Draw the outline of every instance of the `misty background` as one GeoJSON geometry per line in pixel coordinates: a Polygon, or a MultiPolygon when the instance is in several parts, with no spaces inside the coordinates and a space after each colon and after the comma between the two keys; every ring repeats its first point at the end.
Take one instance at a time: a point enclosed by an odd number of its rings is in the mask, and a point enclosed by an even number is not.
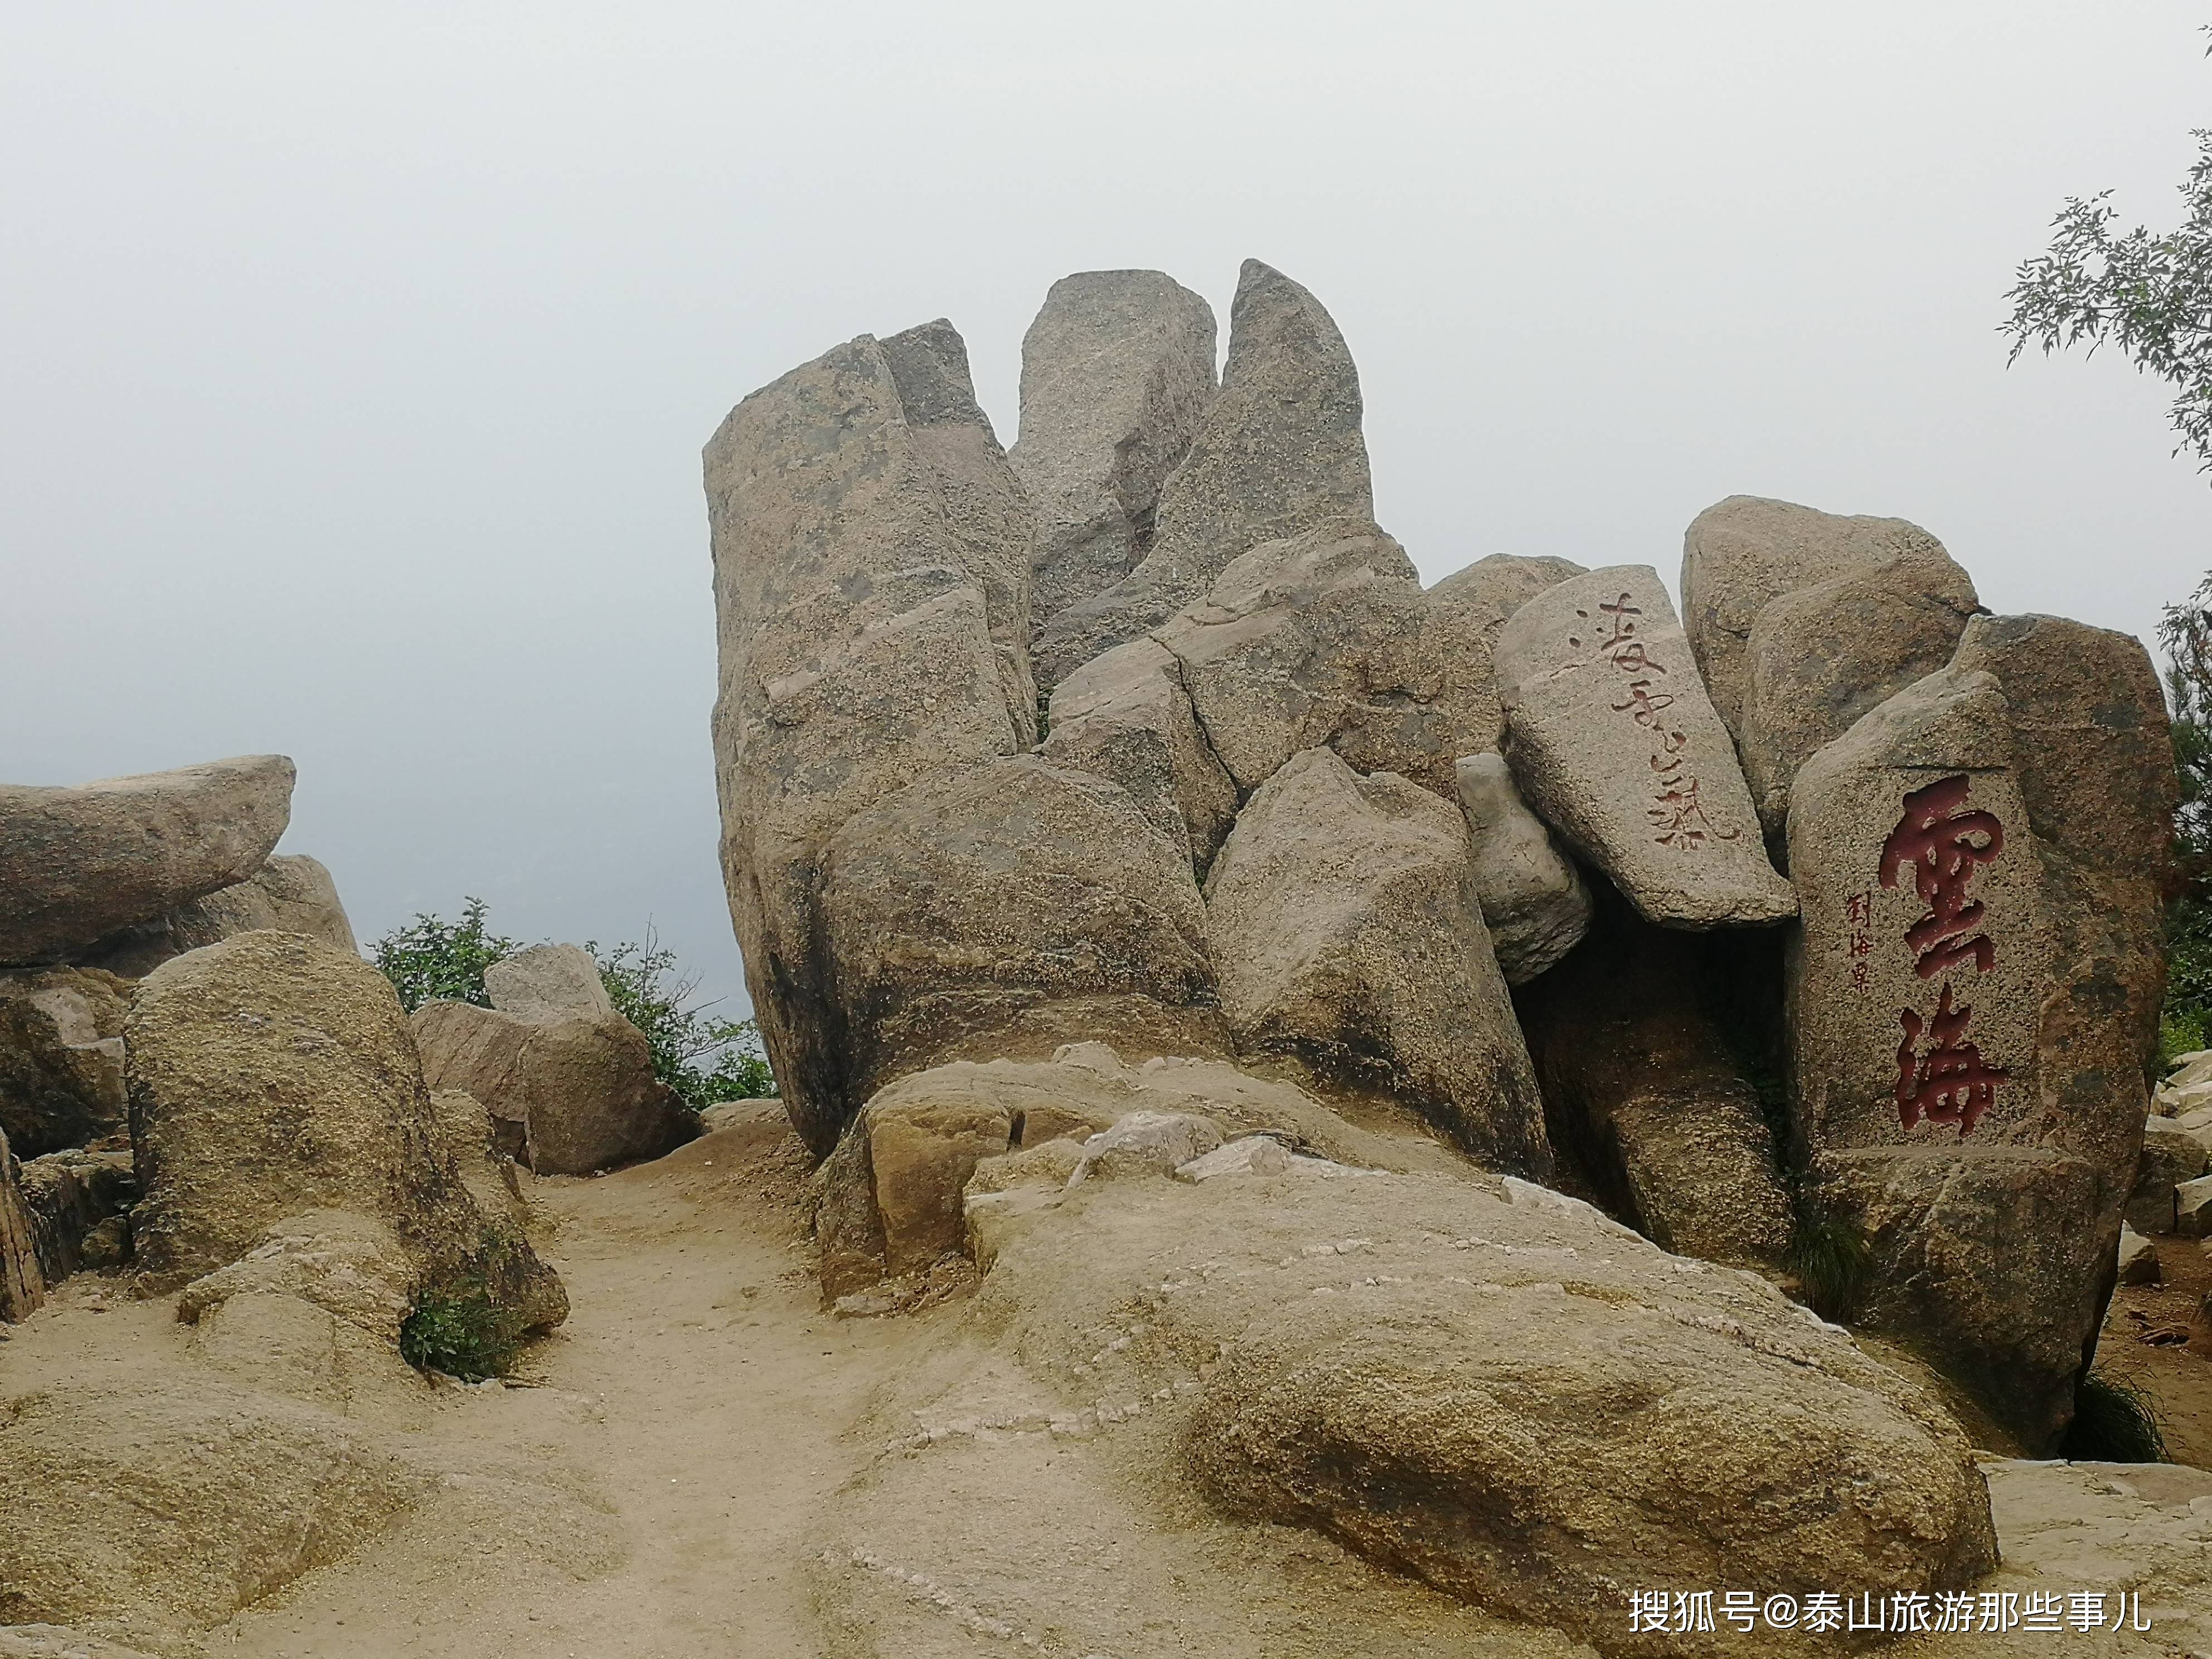
{"type": "Polygon", "coordinates": [[[1673,582],[1688,520],[1735,491],[1915,520],[1943,540],[1996,611],[2053,611],[2142,635],[2211,561],[2212,489],[2171,447],[2165,390],[2110,357],[2005,362],[2002,295],[2064,196],[2114,187],[2124,218],[2166,227],[2212,97],[2199,9],[2171,3],[1761,3],[902,5],[0,5],[0,779],[56,784],[271,750],[300,765],[289,850],[328,863],[362,939],[478,894],[506,933],[611,943],[655,927],[732,1014],[746,1005],[720,886],[708,716],[716,677],[699,448],[734,401],[838,341],[949,315],[968,339],[983,404],[1012,444],[1021,336],[1053,279],[1079,269],[1157,266],[1210,298],[1224,337],[1239,261],[1256,255],[1307,284],[1336,317],[1361,368],[1378,515],[1431,580],[1492,551],[1655,564],[1673,582]]]}

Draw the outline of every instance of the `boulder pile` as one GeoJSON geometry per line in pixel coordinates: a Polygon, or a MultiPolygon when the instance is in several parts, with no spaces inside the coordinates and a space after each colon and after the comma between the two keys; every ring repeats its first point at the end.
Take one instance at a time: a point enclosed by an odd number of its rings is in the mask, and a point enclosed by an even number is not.
{"type": "Polygon", "coordinates": [[[2162,1135],[2143,1159],[2172,768],[2155,674],[2135,640],[2050,617],[1991,617],[1947,550],[1915,525],[1732,496],[1689,526],[1676,605],[1654,568],[1497,556],[1429,583],[1375,519],[1356,367],[1316,296],[1256,260],[1241,272],[1218,386],[1206,302],[1161,272],[1088,272],[1056,283],[1024,343],[1020,442],[1000,452],[949,323],[848,342],[744,399],[705,451],[722,659],[714,723],[728,891],[754,1001],[793,1127],[825,1166],[820,1224],[833,1299],[954,1252],[995,1259],[994,1228],[1080,1163],[1058,1140],[1109,1131],[1142,1095],[1031,1123],[1008,1082],[951,1102],[915,1080],[1112,1044],[1124,1056],[1249,1073],[1344,1121],[1412,1109],[1462,1167],[1556,1183],[1673,1250],[1757,1267],[1794,1290],[1810,1242],[1856,1235],[1866,1271],[1824,1291],[1828,1310],[1914,1349],[2031,1455],[2056,1443],[2113,1280],[2124,1210],[2154,1222],[2203,1168],[2162,1135]]]}

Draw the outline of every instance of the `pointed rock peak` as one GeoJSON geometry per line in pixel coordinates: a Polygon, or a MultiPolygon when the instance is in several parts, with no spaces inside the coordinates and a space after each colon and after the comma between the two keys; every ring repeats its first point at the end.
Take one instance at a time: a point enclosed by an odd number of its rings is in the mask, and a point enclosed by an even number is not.
{"type": "Polygon", "coordinates": [[[944,424],[990,425],[976,401],[964,340],[948,319],[940,318],[888,337],[879,342],[910,425],[925,427],[944,424]]]}

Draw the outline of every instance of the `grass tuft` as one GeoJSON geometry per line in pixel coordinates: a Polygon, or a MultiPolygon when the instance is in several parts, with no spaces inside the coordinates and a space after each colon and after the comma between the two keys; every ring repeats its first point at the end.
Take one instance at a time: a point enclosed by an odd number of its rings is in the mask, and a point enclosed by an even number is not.
{"type": "Polygon", "coordinates": [[[1794,1229],[1789,1265],[1797,1279],[1807,1305],[1827,1320],[1841,1324],[1854,1312],[1873,1272],[1871,1252],[1863,1231],[1849,1220],[1802,1209],[1794,1229]]]}
{"type": "Polygon", "coordinates": [[[2109,1370],[2091,1370],[2078,1384],[2074,1417],[2060,1444],[2059,1455],[2069,1460],[2118,1462],[2169,1462],[2157,1399],[2143,1388],[2109,1370]]]}

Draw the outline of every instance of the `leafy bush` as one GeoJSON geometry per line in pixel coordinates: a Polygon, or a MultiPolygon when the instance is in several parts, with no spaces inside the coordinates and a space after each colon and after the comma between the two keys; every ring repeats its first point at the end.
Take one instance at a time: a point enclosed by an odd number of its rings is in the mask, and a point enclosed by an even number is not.
{"type": "Polygon", "coordinates": [[[398,1351],[407,1364],[421,1370],[434,1370],[471,1382],[511,1374],[521,1349],[526,1329],[522,1315],[497,1306],[482,1280],[470,1279],[445,1289],[423,1292],[402,1323],[398,1351]]]}
{"type": "Polygon", "coordinates": [[[674,956],[648,927],[643,944],[624,943],[604,951],[593,941],[584,946],[599,963],[602,979],[616,1007],[646,1035],[656,1077],[694,1110],[729,1100],[765,1097],[776,1092],[776,1084],[761,1048],[757,1021],[716,1018],[694,1000],[697,978],[678,974],[674,956]]]}
{"type": "Polygon", "coordinates": [[[2170,1461],[2165,1442],[2158,1401],[2153,1395],[2124,1377],[2107,1370],[2091,1370],[2077,1387],[2075,1414],[2059,1448],[2059,1455],[2071,1460],[2123,1462],[2163,1462],[2170,1461]]]}
{"type": "Polygon", "coordinates": [[[490,1006],[483,980],[485,969],[522,947],[520,942],[487,931],[485,902],[468,896],[459,922],[449,924],[434,915],[418,914],[412,923],[380,938],[373,945],[376,964],[393,983],[404,1007],[410,1012],[429,1000],[453,1000],[490,1006]]]}

